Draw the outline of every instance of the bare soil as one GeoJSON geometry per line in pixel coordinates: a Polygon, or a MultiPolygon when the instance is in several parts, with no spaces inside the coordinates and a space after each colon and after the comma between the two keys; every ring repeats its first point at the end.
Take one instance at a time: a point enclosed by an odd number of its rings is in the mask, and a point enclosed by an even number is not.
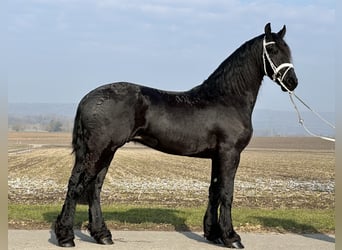
{"type": "MultiPolygon", "coordinates": [[[[248,148],[243,152],[235,183],[234,207],[282,208],[307,208],[330,209],[335,207],[335,163],[334,144],[318,139],[306,137],[302,138],[264,137],[266,138],[253,138],[248,148]]],[[[196,206],[206,204],[210,179],[210,160],[177,156],[161,153],[136,144],[129,144],[117,152],[108,172],[103,189],[102,198],[102,203],[112,203],[161,204],[167,206],[196,206]]],[[[71,134],[49,133],[9,133],[8,138],[8,195],[9,203],[26,204],[37,204],[60,203],[64,200],[68,181],[74,160],[70,146],[71,134]]]]}

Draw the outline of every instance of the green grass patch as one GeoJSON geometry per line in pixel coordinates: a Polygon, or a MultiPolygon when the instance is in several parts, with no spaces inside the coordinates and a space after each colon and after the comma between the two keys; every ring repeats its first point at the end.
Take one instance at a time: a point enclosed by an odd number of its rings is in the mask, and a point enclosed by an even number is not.
{"type": "MultiPolygon", "coordinates": [[[[103,212],[106,222],[109,228],[120,230],[124,229],[131,230],[175,230],[179,231],[196,230],[202,230],[202,223],[205,207],[185,208],[180,207],[172,208],[157,206],[111,205],[103,205],[103,212]]],[[[335,229],[334,214],[334,210],[296,209],[281,209],[269,210],[265,209],[233,208],[233,217],[235,228],[240,231],[264,231],[283,232],[306,233],[334,233],[335,229]]],[[[61,209],[61,205],[26,205],[10,204],[8,207],[8,220],[9,228],[39,229],[51,227],[61,209]]],[[[75,220],[75,228],[81,228],[86,225],[88,218],[88,206],[78,205],[75,220]]]]}

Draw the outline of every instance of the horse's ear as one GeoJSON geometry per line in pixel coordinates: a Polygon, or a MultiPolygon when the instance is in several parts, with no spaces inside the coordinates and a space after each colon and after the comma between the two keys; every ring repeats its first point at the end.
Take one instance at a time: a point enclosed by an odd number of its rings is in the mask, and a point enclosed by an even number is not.
{"type": "Polygon", "coordinates": [[[282,29],[278,32],[278,34],[281,38],[285,38],[284,37],[286,33],[286,25],[284,25],[282,29]]]}
{"type": "Polygon", "coordinates": [[[272,24],[268,23],[266,24],[264,29],[266,38],[270,39],[271,37],[271,25],[272,24]]]}

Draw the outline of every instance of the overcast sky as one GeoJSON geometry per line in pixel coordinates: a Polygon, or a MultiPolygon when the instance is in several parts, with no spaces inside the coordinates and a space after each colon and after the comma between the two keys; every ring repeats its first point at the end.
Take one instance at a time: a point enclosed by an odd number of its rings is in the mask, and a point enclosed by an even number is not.
{"type": "MultiPolygon", "coordinates": [[[[271,22],[273,31],[278,32],[285,23],[287,27],[286,40],[292,51],[293,61],[299,82],[296,93],[316,109],[322,111],[335,111],[335,52],[336,46],[335,1],[327,0],[302,1],[298,0],[274,1],[198,0],[21,0],[12,0],[7,2],[7,44],[8,102],[68,102],[77,103],[89,91],[102,84],[118,81],[128,81],[166,90],[187,90],[201,83],[216,69],[219,64],[244,42],[263,33],[265,24],[271,22]]],[[[278,85],[265,78],[258,99],[257,108],[279,110],[292,110],[287,94],[281,91],[278,85]]]]}

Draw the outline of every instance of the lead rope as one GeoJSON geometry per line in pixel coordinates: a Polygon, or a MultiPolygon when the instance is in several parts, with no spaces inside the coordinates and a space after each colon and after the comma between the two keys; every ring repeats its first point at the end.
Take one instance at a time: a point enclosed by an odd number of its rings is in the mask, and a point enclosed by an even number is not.
{"type": "Polygon", "coordinates": [[[289,90],[282,81],[282,79],[278,78],[277,79],[280,83],[286,90],[289,94],[290,99],[292,103],[297,114],[299,123],[300,123],[307,133],[315,137],[321,138],[321,139],[335,142],[335,138],[328,137],[319,135],[314,133],[306,127],[306,126],[299,110],[293,98],[293,96],[299,101],[309,110],[313,113],[322,121],[328,125],[332,128],[335,129],[335,126],[331,123],[322,117],[319,113],[314,110],[308,105],[299,97],[292,91],[289,90]]]}
{"type": "MultiPolygon", "coordinates": [[[[307,133],[315,137],[321,138],[321,139],[335,142],[335,139],[330,137],[322,136],[319,135],[314,133],[306,127],[306,126],[299,110],[293,98],[293,96],[297,98],[303,105],[313,113],[322,121],[328,125],[332,128],[335,129],[335,126],[325,119],[317,112],[314,110],[309,106],[300,98],[293,92],[287,89],[291,101],[297,114],[299,123],[300,123],[307,133]]],[[[282,83],[281,81],[282,85],[285,85],[282,83]]]]}
{"type": "Polygon", "coordinates": [[[274,41],[268,42],[266,42],[266,38],[264,36],[263,43],[263,54],[264,70],[266,75],[267,75],[266,64],[266,59],[267,59],[274,73],[272,77],[274,81],[278,80],[281,85],[289,94],[290,99],[292,103],[297,114],[299,123],[300,123],[306,132],[312,136],[326,140],[335,142],[335,138],[328,137],[319,135],[314,133],[306,127],[306,126],[299,110],[293,98],[293,96],[299,101],[309,110],[313,113],[322,121],[328,125],[335,130],[335,126],[331,123],[322,117],[319,113],[314,110],[308,105],[292,91],[287,88],[283,82],[283,80],[287,72],[292,68],[293,68],[293,65],[289,63],[284,63],[277,67],[275,66],[270,57],[266,49],[266,46],[275,43],[274,41]],[[280,77],[277,77],[278,73],[279,73],[280,69],[284,68],[287,67],[287,69],[284,74],[280,77]]]}

